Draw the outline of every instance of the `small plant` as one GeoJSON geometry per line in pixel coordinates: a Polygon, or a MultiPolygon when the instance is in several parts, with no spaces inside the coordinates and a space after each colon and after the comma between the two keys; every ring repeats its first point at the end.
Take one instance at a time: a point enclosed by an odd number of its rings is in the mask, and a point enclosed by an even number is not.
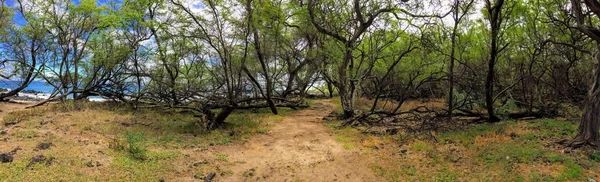
{"type": "Polygon", "coordinates": [[[597,162],[600,162],[600,152],[594,152],[590,154],[591,159],[597,162]]]}
{"type": "Polygon", "coordinates": [[[509,100],[507,100],[505,104],[500,107],[496,109],[497,115],[502,119],[508,119],[509,115],[509,113],[517,108],[516,101],[511,99],[509,100]]]}
{"type": "Polygon", "coordinates": [[[228,161],[228,156],[227,154],[223,154],[219,153],[220,154],[216,154],[216,160],[223,161],[228,161]]]}
{"type": "Polygon", "coordinates": [[[261,128],[257,131],[261,134],[267,134],[269,130],[268,128],[261,128]]]}
{"type": "Polygon", "coordinates": [[[144,143],[144,134],[142,133],[135,133],[128,132],[125,136],[126,140],[128,144],[127,149],[132,158],[139,160],[146,160],[147,158],[147,151],[146,146],[144,143]]]}

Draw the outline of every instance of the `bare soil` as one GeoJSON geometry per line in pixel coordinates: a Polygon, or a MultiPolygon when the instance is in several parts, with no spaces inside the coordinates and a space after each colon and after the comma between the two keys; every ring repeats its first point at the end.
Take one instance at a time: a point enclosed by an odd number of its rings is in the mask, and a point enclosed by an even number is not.
{"type": "MultiPolygon", "coordinates": [[[[337,107],[329,101],[320,101],[309,108],[288,116],[270,130],[267,134],[254,137],[244,144],[238,145],[219,146],[200,153],[196,152],[188,153],[197,160],[204,160],[208,159],[218,164],[222,174],[218,174],[214,181],[383,181],[368,169],[368,161],[360,157],[357,151],[344,149],[343,145],[337,142],[334,138],[329,127],[323,123],[323,118],[331,113],[337,107]]],[[[174,181],[186,180],[181,178],[174,181]]]]}
{"type": "Polygon", "coordinates": [[[5,117],[8,113],[20,110],[22,110],[28,105],[22,104],[10,103],[4,102],[0,102],[0,120],[5,117]]]}

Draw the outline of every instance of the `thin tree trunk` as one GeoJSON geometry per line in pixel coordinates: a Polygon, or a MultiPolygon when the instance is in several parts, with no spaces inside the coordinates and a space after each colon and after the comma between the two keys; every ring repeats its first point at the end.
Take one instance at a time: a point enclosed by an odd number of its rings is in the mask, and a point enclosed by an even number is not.
{"type": "Polygon", "coordinates": [[[495,66],[500,49],[498,47],[499,32],[501,28],[502,20],[502,8],[505,0],[497,0],[492,3],[491,0],[486,0],[486,5],[488,13],[491,32],[491,41],[490,58],[488,62],[488,71],[486,80],[485,85],[486,103],[486,107],[488,114],[488,118],[490,122],[494,122],[499,121],[499,118],[495,116],[494,111],[494,96],[493,92],[495,72],[495,66]]]}

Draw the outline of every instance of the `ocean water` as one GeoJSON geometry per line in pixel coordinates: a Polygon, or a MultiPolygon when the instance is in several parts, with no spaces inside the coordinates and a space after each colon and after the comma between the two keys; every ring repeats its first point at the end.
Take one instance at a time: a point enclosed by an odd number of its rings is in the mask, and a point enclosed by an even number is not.
{"type": "MultiPolygon", "coordinates": [[[[51,94],[54,89],[55,88],[48,84],[44,81],[40,81],[36,80],[32,82],[23,90],[32,90],[45,93],[46,94],[51,94]]],[[[19,87],[22,82],[23,81],[9,80],[1,80],[0,83],[0,88],[13,89],[15,89],[19,87]]]]}
{"type": "MultiPolygon", "coordinates": [[[[19,95],[22,95],[35,98],[43,99],[47,99],[52,92],[54,91],[54,87],[48,84],[44,81],[43,81],[36,80],[32,82],[23,90],[31,90],[39,92],[41,92],[44,94],[29,94],[19,93],[19,95]]],[[[22,82],[23,81],[11,80],[0,80],[0,88],[11,89],[15,89],[19,87],[22,82]]],[[[91,96],[87,98],[92,101],[105,101],[105,99],[99,96],[91,96]]],[[[72,98],[72,94],[66,97],[68,98],[72,98]]]]}

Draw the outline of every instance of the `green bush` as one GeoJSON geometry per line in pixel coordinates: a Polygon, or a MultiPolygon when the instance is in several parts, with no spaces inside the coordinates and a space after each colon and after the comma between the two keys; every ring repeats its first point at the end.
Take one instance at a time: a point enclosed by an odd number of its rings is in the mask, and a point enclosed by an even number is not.
{"type": "Polygon", "coordinates": [[[128,144],[127,149],[132,158],[139,160],[146,160],[147,158],[147,147],[144,142],[144,134],[142,133],[135,133],[127,132],[125,136],[126,140],[128,144]]]}
{"type": "Polygon", "coordinates": [[[509,117],[510,112],[515,110],[518,108],[515,100],[509,99],[505,104],[500,107],[496,108],[496,112],[499,118],[500,117],[502,119],[508,119],[509,117]]]}

